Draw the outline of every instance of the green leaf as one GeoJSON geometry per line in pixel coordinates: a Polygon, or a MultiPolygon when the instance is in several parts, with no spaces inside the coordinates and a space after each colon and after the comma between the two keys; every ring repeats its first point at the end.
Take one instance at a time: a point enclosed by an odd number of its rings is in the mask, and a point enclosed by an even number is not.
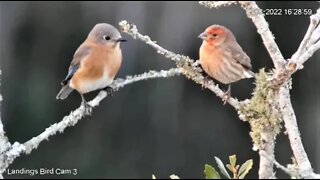
{"type": "Polygon", "coordinates": [[[221,179],[219,174],[215,169],[215,168],[210,165],[206,164],[205,163],[205,168],[204,172],[206,177],[204,178],[209,179],[221,179]]]}
{"type": "Polygon", "coordinates": [[[222,174],[229,179],[231,179],[230,175],[229,175],[224,166],[223,162],[217,157],[215,157],[215,159],[222,174]]]}
{"type": "Polygon", "coordinates": [[[250,170],[252,168],[253,164],[253,160],[251,159],[249,160],[248,160],[244,163],[241,165],[239,172],[239,179],[244,179],[244,178],[250,170]]]}
{"type": "Polygon", "coordinates": [[[230,165],[234,168],[235,168],[236,164],[236,159],[237,161],[236,156],[237,155],[233,155],[229,156],[230,165]]]}
{"type": "Polygon", "coordinates": [[[226,166],[232,173],[233,171],[233,167],[229,164],[227,164],[226,166]]]}
{"type": "Polygon", "coordinates": [[[153,173],[152,175],[152,179],[156,179],[156,177],[153,173]]]}

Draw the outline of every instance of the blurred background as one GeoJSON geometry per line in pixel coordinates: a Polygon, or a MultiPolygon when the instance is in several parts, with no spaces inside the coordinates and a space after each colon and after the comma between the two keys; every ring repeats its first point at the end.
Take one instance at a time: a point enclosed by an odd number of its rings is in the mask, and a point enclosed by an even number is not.
{"type": "MultiPolygon", "coordinates": [[[[77,175],[47,175],[43,176],[17,175],[8,175],[4,174],[5,178],[150,178],[153,173],[158,178],[168,178],[172,173],[184,178],[204,178],[203,170],[206,163],[216,166],[214,156],[220,157],[224,163],[228,162],[228,155],[237,154],[239,164],[252,157],[254,163],[253,170],[248,174],[248,178],[258,177],[259,156],[257,152],[253,152],[248,123],[239,120],[236,111],[229,105],[223,106],[221,100],[208,90],[202,90],[200,86],[181,76],[168,79],[158,79],[145,81],[126,86],[111,97],[103,100],[99,107],[95,108],[91,117],[84,118],[74,127],[67,128],[63,133],[51,137],[29,155],[21,155],[8,169],[31,169],[48,168],[77,169],[77,175]]],[[[59,122],[62,118],[80,105],[80,96],[74,92],[64,101],[55,100],[56,95],[60,89],[60,82],[65,76],[74,52],[84,40],[91,29],[96,23],[106,22],[118,27],[118,22],[125,19],[136,24],[140,32],[148,35],[162,46],[170,50],[198,59],[198,50],[202,42],[197,36],[209,25],[220,24],[229,28],[235,35],[239,43],[251,58],[254,72],[265,66],[268,70],[273,67],[272,62],[253,23],[246,16],[244,11],[237,5],[211,10],[199,5],[198,2],[111,2],[0,2],[0,40],[2,80],[1,92],[4,98],[1,113],[6,133],[11,143],[17,141],[22,143],[39,134],[52,124],[59,122]]],[[[304,146],[316,172],[320,173],[320,144],[319,140],[320,114],[319,54],[317,52],[305,65],[304,69],[293,75],[292,101],[298,121],[304,146]]],[[[124,57],[123,64],[117,76],[123,78],[127,75],[138,74],[147,71],[174,68],[174,63],[160,55],[153,48],[124,34],[122,35],[130,41],[121,45],[124,57]]],[[[285,58],[289,58],[297,49],[307,29],[309,22],[309,16],[281,16],[265,16],[285,58]]],[[[310,8],[314,13],[319,6],[318,2],[265,2],[261,1],[256,3],[263,9],[272,8],[310,8]]],[[[276,140],[276,159],[283,164],[290,163],[292,154],[287,136],[282,133],[276,140]]],[[[233,96],[242,99],[249,98],[254,87],[252,79],[233,83],[233,96]]],[[[98,92],[88,94],[87,99],[92,99],[98,92]]],[[[288,177],[278,170],[277,177],[288,177]]],[[[228,87],[221,85],[224,90],[228,87]]]]}

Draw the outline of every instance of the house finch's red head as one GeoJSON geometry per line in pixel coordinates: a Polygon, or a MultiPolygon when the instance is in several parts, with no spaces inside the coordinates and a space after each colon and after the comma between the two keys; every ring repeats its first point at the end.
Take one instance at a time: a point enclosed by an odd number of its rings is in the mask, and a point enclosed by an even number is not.
{"type": "Polygon", "coordinates": [[[206,44],[213,46],[218,46],[222,45],[226,42],[231,41],[235,41],[235,39],[231,31],[224,27],[219,25],[211,25],[213,26],[209,26],[204,32],[199,35],[199,38],[203,39],[206,44]]]}

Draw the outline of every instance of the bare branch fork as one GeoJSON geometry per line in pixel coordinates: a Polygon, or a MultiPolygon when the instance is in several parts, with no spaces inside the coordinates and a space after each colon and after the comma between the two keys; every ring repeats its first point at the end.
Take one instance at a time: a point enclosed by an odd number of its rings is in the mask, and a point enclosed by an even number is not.
{"type": "MultiPolygon", "coordinates": [[[[301,177],[316,177],[312,169],[309,161],[303,148],[300,136],[297,129],[295,116],[290,101],[289,87],[287,85],[281,87],[280,91],[274,96],[280,99],[278,107],[275,107],[281,109],[282,118],[284,119],[286,128],[295,127],[296,131],[288,132],[293,151],[296,158],[302,156],[301,161],[298,160],[298,164],[301,177]],[[299,151],[295,150],[293,144],[298,141],[299,151]],[[286,107],[282,105],[286,103],[286,107]]],[[[247,16],[251,19],[256,26],[269,53],[275,65],[277,72],[280,72],[291,63],[291,61],[287,62],[283,57],[277,45],[274,40],[274,38],[263,15],[255,12],[262,12],[255,2],[239,2],[242,8],[247,12],[247,16]]],[[[134,37],[133,38],[141,40],[156,49],[159,54],[162,54],[166,57],[176,62],[177,66],[183,69],[182,73],[188,78],[199,84],[203,84],[203,78],[200,74],[201,70],[198,69],[193,65],[195,61],[190,59],[191,58],[182,55],[176,54],[165,49],[158,45],[147,36],[141,35],[134,24],[129,23],[126,21],[121,21],[119,24],[122,29],[122,31],[134,37]]],[[[259,175],[260,178],[274,178],[273,167],[273,162],[263,156],[265,153],[272,157],[274,156],[274,136],[270,136],[272,129],[266,127],[264,132],[261,132],[261,140],[264,144],[259,151],[260,157],[260,166],[259,175]]],[[[201,4],[210,7],[215,7],[215,3],[218,3],[217,7],[219,7],[233,4],[236,2],[199,2],[201,4]]],[[[217,96],[222,97],[221,91],[212,81],[208,87],[213,92],[217,94],[217,96]]],[[[306,53],[302,53],[302,49],[303,45],[301,45],[298,52],[301,53],[305,58],[307,53],[311,57],[310,52],[314,52],[318,47],[312,48],[306,53]]],[[[228,102],[237,109],[239,109],[242,102],[237,101],[236,106],[232,103],[228,102]]],[[[307,60],[305,59],[301,61],[301,65],[307,60]]],[[[283,86],[287,82],[289,78],[283,82],[283,86]]],[[[301,44],[311,44],[304,41],[301,44]]],[[[274,82],[275,77],[269,82],[274,82]]],[[[283,73],[278,73],[278,77],[283,73]]],[[[239,117],[243,119],[244,117],[240,115],[239,117]]],[[[320,36],[314,36],[318,38],[320,36]]],[[[315,14],[312,18],[316,16],[315,14]]],[[[293,74],[292,72],[289,76],[293,74]]]]}
{"type": "MultiPolygon", "coordinates": [[[[41,142],[58,133],[61,133],[68,127],[76,125],[79,120],[86,116],[84,107],[80,105],[80,107],[73,111],[67,116],[66,116],[58,123],[52,125],[39,135],[22,144],[16,142],[12,145],[9,143],[7,138],[4,134],[2,123],[0,118],[0,177],[2,180],[3,176],[2,175],[8,167],[13,161],[23,153],[28,154],[33,150],[37,148],[41,142]]],[[[139,81],[158,78],[167,78],[175,76],[180,74],[180,68],[173,68],[168,70],[154,71],[153,70],[137,75],[132,76],[128,76],[124,79],[119,78],[114,81],[110,86],[116,91],[125,86],[139,81]]],[[[108,93],[105,91],[100,91],[98,95],[92,100],[88,103],[93,107],[97,107],[104,98],[108,97],[108,93]]],[[[2,100],[0,95],[0,102],[2,100]]]]}
{"type": "MultiPolygon", "coordinates": [[[[314,173],[302,143],[297,123],[296,117],[291,104],[289,88],[289,82],[292,75],[298,70],[303,68],[303,64],[320,48],[320,29],[319,25],[320,13],[318,9],[316,14],[310,16],[310,23],[307,32],[300,45],[296,53],[288,60],[284,59],[277,45],[261,10],[255,2],[239,1],[222,1],[218,2],[214,1],[200,1],[200,4],[210,8],[217,8],[239,3],[241,7],[245,10],[247,15],[254,23],[275,66],[275,72],[269,81],[271,91],[266,92],[274,98],[274,102],[265,104],[266,107],[272,107],[270,116],[266,117],[268,121],[280,114],[279,120],[283,118],[290,143],[297,165],[297,170],[292,170],[292,168],[285,168],[275,161],[274,154],[274,147],[276,134],[273,126],[263,124],[263,128],[259,132],[259,147],[260,163],[259,178],[274,178],[273,165],[275,165],[289,174],[302,178],[320,178],[320,175],[314,173]]],[[[201,73],[202,69],[198,66],[198,62],[193,60],[186,56],[176,54],[165,49],[158,45],[147,36],[142,36],[134,25],[122,20],[120,23],[122,30],[135,38],[143,41],[157,50],[157,52],[174,61],[178,68],[174,68],[167,71],[162,71],[158,72],[154,71],[134,76],[129,76],[125,79],[116,79],[112,85],[116,90],[128,84],[147,79],[169,77],[182,74],[196,83],[201,84],[223,99],[224,92],[212,81],[208,83],[204,83],[204,78],[201,73]]],[[[64,129],[70,126],[74,126],[79,120],[85,116],[84,108],[82,106],[65,116],[61,122],[53,124],[49,127],[41,134],[22,144],[16,142],[11,145],[6,136],[3,127],[0,114],[0,179],[8,166],[18,157],[23,153],[27,154],[38,147],[41,142],[58,133],[62,133],[64,129]]],[[[240,120],[249,120],[251,111],[247,108],[245,112],[243,107],[247,107],[258,98],[254,95],[251,100],[238,101],[236,98],[229,98],[228,103],[238,110],[240,120]]],[[[101,91],[93,100],[89,102],[92,107],[98,106],[101,100],[107,97],[106,91],[101,91]]],[[[0,110],[2,99],[0,95],[0,110]]],[[[255,91],[260,90],[257,87],[255,91]]]]}
{"type": "Polygon", "coordinates": [[[319,24],[320,16],[320,9],[318,9],[316,13],[310,16],[310,24],[304,37],[298,49],[292,56],[288,61],[288,62],[284,68],[278,71],[272,81],[273,85],[279,88],[281,86],[290,79],[291,76],[298,70],[303,68],[303,64],[320,48],[320,40],[319,42],[320,34],[320,28],[319,24]]]}
{"type": "MultiPolygon", "coordinates": [[[[274,63],[276,70],[273,77],[270,81],[271,87],[277,91],[279,108],[285,123],[286,130],[288,133],[290,144],[295,158],[297,162],[298,170],[298,175],[302,178],[319,178],[319,175],[314,173],[309,160],[303,146],[297,124],[296,117],[291,104],[289,88],[290,86],[288,83],[292,75],[299,69],[303,69],[303,63],[307,61],[313,54],[316,51],[320,48],[320,28],[319,26],[320,12],[319,8],[316,13],[310,17],[310,24],[306,33],[298,49],[288,61],[284,60],[271,32],[268,27],[268,24],[265,19],[261,9],[257,5],[255,2],[238,1],[242,8],[246,11],[247,15],[253,22],[257,28],[258,32],[261,36],[264,43],[274,63]]],[[[209,8],[216,8],[238,3],[235,1],[231,2],[205,1],[200,1],[201,4],[209,8]]],[[[270,175],[270,168],[268,173],[270,175]]]]}
{"type": "MultiPolygon", "coordinates": [[[[142,41],[154,48],[157,52],[174,61],[178,67],[180,67],[182,71],[181,71],[183,75],[197,83],[202,85],[206,87],[214,93],[221,98],[223,98],[223,91],[212,81],[209,83],[203,83],[204,76],[200,73],[202,69],[196,66],[195,67],[196,62],[188,57],[174,53],[165,49],[157,44],[148,37],[143,35],[139,33],[137,28],[135,24],[130,23],[123,19],[119,24],[122,31],[130,35],[134,38],[142,41]]],[[[269,131],[273,130],[269,127],[267,127],[262,129],[258,128],[259,140],[255,143],[254,147],[257,147],[259,150],[259,154],[261,154],[261,158],[266,159],[262,154],[267,154],[273,156],[274,152],[274,136],[276,135],[269,131]]],[[[237,110],[239,114],[239,118],[245,121],[248,121],[248,111],[252,110],[249,108],[243,109],[249,104],[248,100],[240,101],[233,98],[229,98],[231,99],[227,102],[231,105],[237,110]]],[[[263,169],[271,169],[271,173],[263,176],[268,177],[273,177],[273,161],[264,160],[266,161],[261,161],[260,166],[264,167],[263,169]]]]}

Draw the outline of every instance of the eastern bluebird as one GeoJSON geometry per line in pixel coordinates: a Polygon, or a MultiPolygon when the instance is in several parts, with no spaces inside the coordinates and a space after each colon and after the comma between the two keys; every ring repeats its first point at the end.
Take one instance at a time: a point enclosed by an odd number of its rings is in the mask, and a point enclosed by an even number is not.
{"type": "Polygon", "coordinates": [[[112,88],[108,86],[111,84],[117,73],[121,65],[122,61],[122,53],[120,47],[120,42],[127,41],[122,38],[120,32],[113,26],[109,24],[104,23],[100,23],[95,25],[88,35],[86,40],[82,43],[73,56],[73,59],[69,67],[68,73],[65,79],[61,82],[62,88],[55,98],[64,100],[63,99],[67,98],[70,93],[75,90],[80,94],[82,99],[82,103],[86,109],[86,113],[91,113],[91,107],[87,103],[84,97],[84,94],[100,89],[108,90],[108,93],[112,93],[112,88]]]}
{"type": "Polygon", "coordinates": [[[251,61],[245,52],[244,52],[231,31],[224,27],[219,25],[212,25],[207,28],[204,32],[199,35],[199,38],[203,39],[203,42],[200,48],[199,53],[200,58],[200,63],[205,72],[211,77],[215,79],[224,84],[228,84],[228,89],[226,93],[224,93],[228,96],[224,99],[224,105],[231,94],[231,83],[238,81],[245,78],[250,78],[254,77],[254,73],[251,70],[251,61]]]}

